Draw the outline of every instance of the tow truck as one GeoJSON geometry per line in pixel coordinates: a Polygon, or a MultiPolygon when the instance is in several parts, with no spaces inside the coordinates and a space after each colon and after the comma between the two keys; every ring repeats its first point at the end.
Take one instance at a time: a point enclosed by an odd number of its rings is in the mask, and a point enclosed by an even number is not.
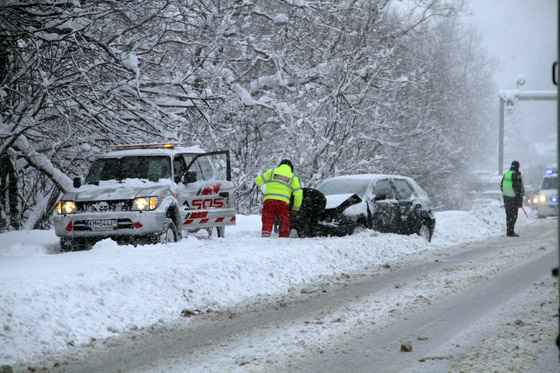
{"type": "Polygon", "coordinates": [[[60,238],[61,251],[69,251],[89,249],[99,240],[110,238],[122,244],[146,244],[175,242],[180,240],[185,233],[206,229],[211,233],[215,231],[218,237],[224,237],[226,226],[235,224],[236,218],[234,204],[234,186],[231,180],[231,164],[229,151],[206,152],[198,147],[186,147],[178,143],[119,145],[108,147],[107,152],[97,155],[85,179],[78,177],[73,180],[74,189],[63,194],[54,217],[55,234],[60,238]]]}

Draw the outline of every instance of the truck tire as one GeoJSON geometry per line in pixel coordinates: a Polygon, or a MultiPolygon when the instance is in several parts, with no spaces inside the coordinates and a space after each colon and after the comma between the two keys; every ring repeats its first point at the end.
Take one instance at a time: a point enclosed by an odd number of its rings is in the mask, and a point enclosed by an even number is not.
{"type": "Polygon", "coordinates": [[[91,250],[94,244],[95,244],[95,240],[64,238],[60,238],[60,252],[66,252],[86,250],[91,250]]]}
{"type": "Polygon", "coordinates": [[[225,237],[225,226],[217,226],[215,227],[209,228],[207,229],[208,233],[208,238],[214,237],[223,238],[225,237]]]}
{"type": "Polygon", "coordinates": [[[156,243],[164,244],[177,242],[177,230],[175,224],[171,218],[166,218],[162,229],[160,233],[156,234],[153,241],[156,243]]]}

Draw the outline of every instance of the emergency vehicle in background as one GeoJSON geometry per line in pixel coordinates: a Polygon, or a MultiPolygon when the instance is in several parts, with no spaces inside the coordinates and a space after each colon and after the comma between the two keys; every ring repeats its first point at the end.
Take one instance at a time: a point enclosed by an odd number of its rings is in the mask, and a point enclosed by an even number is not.
{"type": "Polygon", "coordinates": [[[150,144],[110,146],[107,152],[96,157],[85,179],[74,178],[74,191],[64,193],[54,217],[55,234],[60,237],[61,251],[69,251],[91,248],[94,243],[102,239],[110,238],[120,243],[138,244],[175,242],[180,240],[184,234],[206,228],[211,234],[215,231],[219,237],[224,237],[226,225],[235,225],[236,217],[233,203],[234,186],[231,180],[231,168],[229,151],[206,152],[198,147],[184,147],[177,143],[163,144],[150,144]]]}
{"type": "Polygon", "coordinates": [[[558,215],[558,174],[556,169],[548,169],[543,179],[539,190],[537,194],[533,196],[532,205],[533,209],[536,209],[538,217],[544,217],[558,215]]]}

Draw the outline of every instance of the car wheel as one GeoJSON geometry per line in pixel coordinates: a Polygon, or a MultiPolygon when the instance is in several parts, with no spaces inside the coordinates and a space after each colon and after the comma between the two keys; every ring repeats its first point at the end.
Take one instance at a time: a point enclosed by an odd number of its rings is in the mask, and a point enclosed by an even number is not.
{"type": "Polygon", "coordinates": [[[421,225],[417,233],[417,234],[425,239],[429,242],[431,242],[432,234],[430,227],[427,221],[425,220],[423,220],[421,225]]]}
{"type": "Polygon", "coordinates": [[[176,226],[171,218],[166,218],[163,227],[162,231],[156,235],[155,243],[159,243],[163,244],[172,243],[177,241],[177,237],[176,226]]]}
{"type": "Polygon", "coordinates": [[[544,217],[537,208],[537,218],[539,218],[539,219],[544,217]]]}

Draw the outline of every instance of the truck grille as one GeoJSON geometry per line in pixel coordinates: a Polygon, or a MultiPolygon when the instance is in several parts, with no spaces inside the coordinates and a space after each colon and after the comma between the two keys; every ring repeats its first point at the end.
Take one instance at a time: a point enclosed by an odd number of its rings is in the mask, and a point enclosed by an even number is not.
{"type": "Polygon", "coordinates": [[[93,213],[100,212],[98,213],[110,212],[131,211],[133,200],[111,200],[109,201],[93,201],[77,202],[76,205],[78,213],[93,213]]]}

